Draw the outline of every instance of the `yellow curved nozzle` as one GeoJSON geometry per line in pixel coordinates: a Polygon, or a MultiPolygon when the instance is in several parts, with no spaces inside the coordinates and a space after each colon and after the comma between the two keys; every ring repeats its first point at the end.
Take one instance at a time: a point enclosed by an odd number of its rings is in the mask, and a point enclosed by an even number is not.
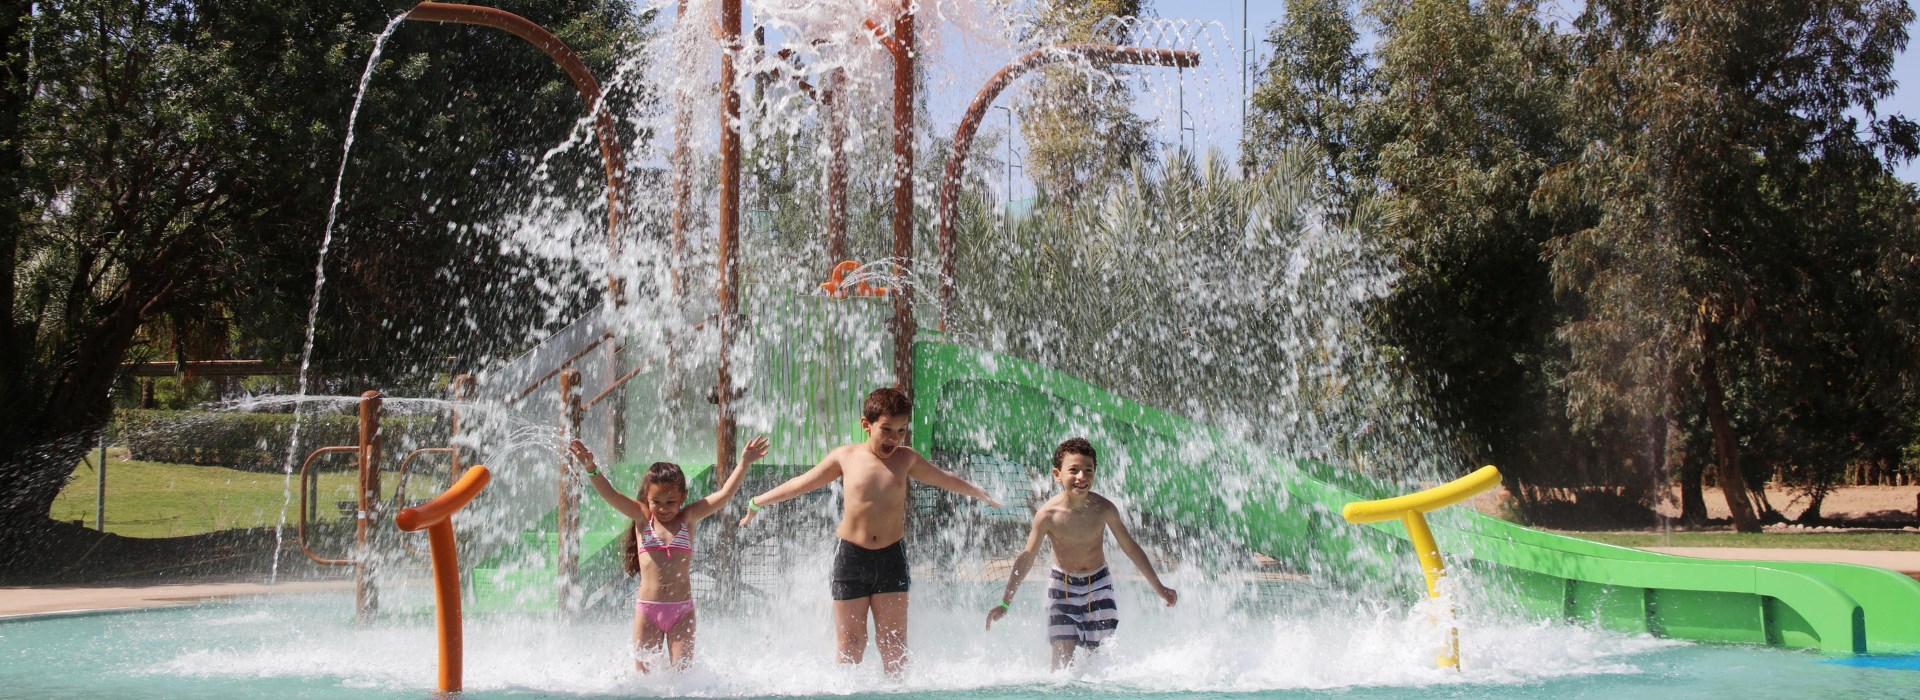
{"type": "MultiPolygon", "coordinates": [[[[1494,466],[1489,465],[1451,482],[1415,493],[1392,498],[1348,503],[1342,508],[1341,516],[1349,522],[1358,524],[1400,519],[1406,528],[1425,576],[1430,597],[1440,597],[1439,580],[1445,576],[1444,564],[1431,531],[1425,519],[1424,513],[1457,503],[1499,484],[1502,476],[1494,466]]],[[[1436,660],[1440,667],[1459,669],[1457,630],[1448,627],[1446,645],[1436,660]]]]}
{"type": "Polygon", "coordinates": [[[1385,499],[1347,503],[1340,513],[1348,522],[1359,524],[1397,519],[1407,512],[1425,513],[1462,501],[1499,484],[1502,478],[1497,468],[1489,465],[1463,477],[1439,486],[1411,494],[1385,499]]]}

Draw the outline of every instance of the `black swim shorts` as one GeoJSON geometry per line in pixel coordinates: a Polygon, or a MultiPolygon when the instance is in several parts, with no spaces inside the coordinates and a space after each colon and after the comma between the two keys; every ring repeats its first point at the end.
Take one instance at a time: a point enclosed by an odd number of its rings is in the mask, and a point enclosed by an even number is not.
{"type": "Polygon", "coordinates": [[[905,592],[909,590],[910,576],[903,543],[899,542],[880,549],[868,549],[841,539],[838,545],[831,572],[831,593],[834,600],[851,600],[884,593],[905,592]]]}

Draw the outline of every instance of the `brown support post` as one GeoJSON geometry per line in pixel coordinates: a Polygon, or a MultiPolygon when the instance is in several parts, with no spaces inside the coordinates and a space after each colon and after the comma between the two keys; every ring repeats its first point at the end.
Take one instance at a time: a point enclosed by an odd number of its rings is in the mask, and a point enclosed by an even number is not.
{"type": "MultiPolygon", "coordinates": [[[[674,301],[678,303],[686,292],[681,268],[684,262],[685,232],[691,199],[691,180],[692,158],[689,143],[691,127],[691,113],[683,90],[676,88],[672,96],[674,113],[673,128],[674,147],[670,164],[674,174],[672,184],[673,207],[670,226],[671,256],[668,263],[674,301]]],[[[676,17],[686,18],[687,0],[678,0],[676,17]]]]}
{"type": "Polygon", "coordinates": [[[718,253],[719,293],[719,352],[715,400],[717,412],[715,479],[724,479],[732,460],[735,424],[732,406],[733,393],[730,359],[738,310],[738,235],[740,195],[741,148],[739,133],[741,99],[735,85],[735,54],[740,48],[741,0],[723,0],[721,4],[720,39],[722,46],[719,89],[724,103],[720,137],[721,173],[718,253]]]}
{"type": "Polygon", "coordinates": [[[573,612],[575,578],[578,572],[579,484],[577,476],[565,457],[568,452],[567,443],[578,438],[581,419],[579,388],[581,381],[580,370],[569,368],[559,375],[562,423],[561,456],[556,523],[557,557],[557,593],[559,608],[563,614],[573,612]]]}
{"type": "Polygon", "coordinates": [[[912,347],[916,326],[913,313],[914,284],[910,281],[913,259],[913,132],[915,40],[915,22],[912,5],[915,0],[899,0],[900,6],[895,19],[891,48],[894,72],[893,117],[894,164],[893,257],[902,279],[894,299],[894,362],[897,389],[912,395],[912,347]]]}
{"type": "Polygon", "coordinates": [[[448,445],[450,453],[449,479],[462,472],[466,460],[458,444],[461,427],[461,417],[460,408],[461,402],[472,400],[477,384],[472,374],[459,374],[451,382],[451,397],[454,403],[451,413],[450,436],[448,445]]]}
{"type": "Polygon", "coordinates": [[[1026,54],[996,73],[979,91],[958,126],[943,173],[937,218],[939,229],[938,245],[939,265],[938,324],[943,333],[948,329],[952,311],[953,280],[955,273],[955,235],[953,226],[957,215],[957,199],[961,177],[971,144],[980,123],[997,95],[1015,79],[1032,70],[1064,60],[1079,59],[1112,64],[1152,65],[1185,68],[1199,65],[1199,56],[1196,52],[1170,49],[1150,49],[1104,45],[1061,45],[1037,49],[1026,54]]]}
{"type": "Polygon", "coordinates": [[[827,191],[827,270],[848,259],[846,239],[846,208],[847,194],[846,159],[844,144],[846,133],[845,106],[840,103],[844,98],[844,69],[834,69],[829,78],[822,102],[827,113],[829,152],[827,191]]]}
{"type": "Polygon", "coordinates": [[[374,579],[374,565],[370,550],[371,542],[375,535],[373,510],[380,499],[380,483],[378,469],[381,445],[380,431],[382,407],[382,400],[379,391],[370,390],[363,393],[359,406],[359,437],[357,445],[358,467],[358,494],[356,514],[356,553],[353,558],[355,562],[356,618],[360,624],[370,623],[378,610],[378,592],[374,579]]]}

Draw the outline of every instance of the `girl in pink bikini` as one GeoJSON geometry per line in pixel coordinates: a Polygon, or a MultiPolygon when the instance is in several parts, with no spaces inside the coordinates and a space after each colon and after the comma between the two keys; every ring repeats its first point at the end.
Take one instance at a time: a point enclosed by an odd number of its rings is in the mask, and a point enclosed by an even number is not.
{"type": "Polygon", "coordinates": [[[634,520],[621,544],[625,571],[640,576],[633,633],[636,650],[635,668],[644,673],[649,671],[642,654],[659,654],[664,648],[672,665],[683,668],[692,662],[696,624],[690,576],[694,524],[716,513],[738,490],[749,466],[767,454],[769,442],[764,436],[749,441],[742,451],[739,463],[719,490],[689,504],[686,476],[676,464],[655,462],[642,479],[637,500],[621,494],[599,470],[590,450],[576,439],[569,449],[585,470],[595,491],[619,512],[634,520]]]}

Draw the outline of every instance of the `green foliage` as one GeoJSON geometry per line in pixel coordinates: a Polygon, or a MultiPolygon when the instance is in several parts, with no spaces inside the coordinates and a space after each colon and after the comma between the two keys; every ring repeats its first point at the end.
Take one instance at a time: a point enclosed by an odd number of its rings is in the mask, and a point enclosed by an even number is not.
{"type": "MultiPolygon", "coordinates": [[[[1055,65],[1039,70],[1026,99],[1019,108],[1020,126],[1027,145],[1026,164],[1037,187],[1067,207],[1111,182],[1126,177],[1138,160],[1150,162],[1156,153],[1146,123],[1131,110],[1131,92],[1118,69],[1106,65],[1055,65]]],[[[1049,0],[1040,4],[1033,25],[1023,38],[1042,44],[1127,44],[1126,25],[1114,19],[1140,16],[1146,4],[1140,0],[1049,0]]]]}
{"type": "Polygon", "coordinates": [[[1763,3],[1654,0],[1586,3],[1571,27],[1558,27],[1532,3],[1419,1],[1366,4],[1361,13],[1379,29],[1372,51],[1355,51],[1355,15],[1345,3],[1300,0],[1268,39],[1276,51],[1257,93],[1246,152],[1259,168],[1286,148],[1307,149],[1333,177],[1332,199],[1371,216],[1405,265],[1382,328],[1422,377],[1446,421],[1463,427],[1472,461],[1496,461],[1518,484],[1523,507],[1534,488],[1611,485],[1650,500],[1669,473],[1681,473],[1696,514],[1701,462],[1712,458],[1732,481],[1759,483],[1777,468],[1794,484],[1821,490],[1853,462],[1891,462],[1915,440],[1920,334],[1908,300],[1916,293],[1915,192],[1889,175],[1890,164],[1913,153],[1912,123],[1874,110],[1891,88],[1891,60],[1904,46],[1912,10],[1898,0],[1763,3]]]}
{"type": "Polygon", "coordinates": [[[1137,165],[1130,176],[1070,207],[1044,196],[1029,217],[996,220],[993,208],[976,190],[960,217],[955,336],[976,345],[1057,368],[1124,395],[1301,456],[1322,458],[1396,477],[1431,473],[1433,448],[1419,439],[1430,432],[1410,425],[1420,417],[1397,410],[1410,405],[1394,357],[1382,355],[1364,310],[1392,281],[1387,256],[1356,232],[1357,226],[1329,217],[1315,196],[1325,183],[1311,156],[1295,152],[1254,179],[1241,179],[1223,159],[1168,153],[1157,167],[1137,165]]]}
{"type": "MultiPolygon", "coordinates": [[[[236,470],[282,472],[287,466],[286,455],[295,419],[291,413],[242,413],[195,411],[129,410],[117,413],[112,440],[128,449],[133,460],[224,467],[236,470]]],[[[416,448],[446,446],[450,427],[444,417],[391,415],[383,417],[380,434],[386,454],[403,456],[416,448]]],[[[353,415],[302,415],[299,444],[306,448],[357,444],[358,417],[353,415]]]]}
{"type": "Polygon", "coordinates": [[[1359,35],[1344,0],[1287,0],[1284,22],[1274,27],[1268,41],[1274,46],[1269,64],[1261,69],[1261,81],[1249,100],[1258,118],[1250,120],[1242,143],[1244,164],[1263,166],[1276,160],[1288,148],[1308,148],[1316,153],[1337,199],[1346,204],[1354,194],[1353,170],[1371,161],[1371,154],[1353,150],[1367,143],[1357,135],[1359,114],[1375,88],[1365,56],[1357,46],[1359,35]]]}

